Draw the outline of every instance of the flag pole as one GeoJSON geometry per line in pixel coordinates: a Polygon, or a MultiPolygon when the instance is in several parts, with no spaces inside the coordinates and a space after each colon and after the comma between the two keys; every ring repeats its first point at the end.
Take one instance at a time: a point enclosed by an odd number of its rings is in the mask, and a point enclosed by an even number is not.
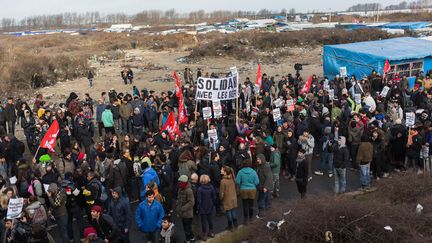
{"type": "Polygon", "coordinates": [[[33,158],[33,160],[37,158],[36,157],[39,151],[40,147],[40,144],[37,149],[33,158]]]}

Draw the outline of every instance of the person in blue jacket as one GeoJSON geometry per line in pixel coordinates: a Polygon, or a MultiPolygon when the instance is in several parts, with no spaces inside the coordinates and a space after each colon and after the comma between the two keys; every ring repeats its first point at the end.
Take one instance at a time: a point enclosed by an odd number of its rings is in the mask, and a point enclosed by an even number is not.
{"type": "Polygon", "coordinates": [[[162,220],[164,216],[164,210],[162,206],[159,202],[155,200],[155,194],[152,190],[148,190],[145,195],[146,199],[139,204],[136,210],[136,222],[139,229],[143,234],[141,242],[146,242],[150,241],[153,243],[158,243],[160,230],[162,224],[162,220]]]}
{"type": "Polygon", "coordinates": [[[140,195],[141,195],[141,200],[143,200],[145,199],[146,189],[147,185],[153,181],[156,182],[157,186],[161,185],[160,184],[160,180],[157,173],[154,169],[150,167],[148,163],[142,163],[141,166],[143,170],[142,177],[142,187],[140,195]]]}
{"type": "Polygon", "coordinates": [[[256,197],[257,187],[259,183],[259,179],[257,174],[255,170],[250,167],[252,167],[252,163],[249,159],[245,159],[242,164],[242,169],[238,173],[236,178],[236,182],[240,188],[240,196],[242,200],[243,208],[244,212],[244,221],[246,225],[249,221],[253,219],[254,215],[254,201],[256,197]]]}

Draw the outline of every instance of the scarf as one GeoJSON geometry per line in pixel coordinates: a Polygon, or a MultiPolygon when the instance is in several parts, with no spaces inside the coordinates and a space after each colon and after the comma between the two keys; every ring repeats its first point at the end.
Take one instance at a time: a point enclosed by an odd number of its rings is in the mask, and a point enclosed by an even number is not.
{"type": "Polygon", "coordinates": [[[185,189],[188,184],[188,182],[179,182],[179,188],[183,190],[184,189],[185,189]]]}
{"type": "Polygon", "coordinates": [[[162,229],[160,235],[161,233],[162,238],[164,239],[162,243],[170,243],[171,241],[171,237],[173,233],[174,223],[171,223],[168,229],[162,229]]]}

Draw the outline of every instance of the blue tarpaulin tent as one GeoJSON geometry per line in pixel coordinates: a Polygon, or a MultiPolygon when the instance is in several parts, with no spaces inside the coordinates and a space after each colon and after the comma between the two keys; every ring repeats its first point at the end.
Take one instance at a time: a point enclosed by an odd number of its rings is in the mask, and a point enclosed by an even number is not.
{"type": "Polygon", "coordinates": [[[379,28],[398,29],[404,29],[413,30],[422,28],[426,28],[432,24],[431,22],[391,22],[393,23],[389,23],[379,26],[379,28]]]}
{"type": "Polygon", "coordinates": [[[323,49],[323,63],[324,75],[332,78],[340,72],[340,67],[346,67],[348,76],[354,75],[359,79],[366,75],[370,75],[373,69],[382,74],[385,60],[389,60],[390,64],[395,68],[397,73],[402,70],[402,65],[410,69],[405,73],[413,74],[413,69],[418,68],[425,72],[432,70],[432,43],[431,41],[408,37],[395,38],[383,40],[334,45],[325,45],[323,49]]]}

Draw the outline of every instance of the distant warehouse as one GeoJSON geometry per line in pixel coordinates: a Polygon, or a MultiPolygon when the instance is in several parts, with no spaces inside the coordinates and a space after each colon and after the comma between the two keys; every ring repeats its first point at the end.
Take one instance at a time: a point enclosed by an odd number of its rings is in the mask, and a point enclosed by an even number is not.
{"type": "Polygon", "coordinates": [[[384,66],[386,60],[389,60],[391,70],[386,74],[392,76],[396,74],[407,76],[412,84],[417,74],[423,71],[425,74],[432,70],[432,42],[428,40],[409,37],[396,38],[383,40],[360,42],[347,44],[329,45],[325,45],[323,49],[323,64],[324,74],[330,78],[340,73],[340,67],[346,67],[347,76],[353,75],[358,79],[368,75],[374,70],[382,74],[384,66]]]}

